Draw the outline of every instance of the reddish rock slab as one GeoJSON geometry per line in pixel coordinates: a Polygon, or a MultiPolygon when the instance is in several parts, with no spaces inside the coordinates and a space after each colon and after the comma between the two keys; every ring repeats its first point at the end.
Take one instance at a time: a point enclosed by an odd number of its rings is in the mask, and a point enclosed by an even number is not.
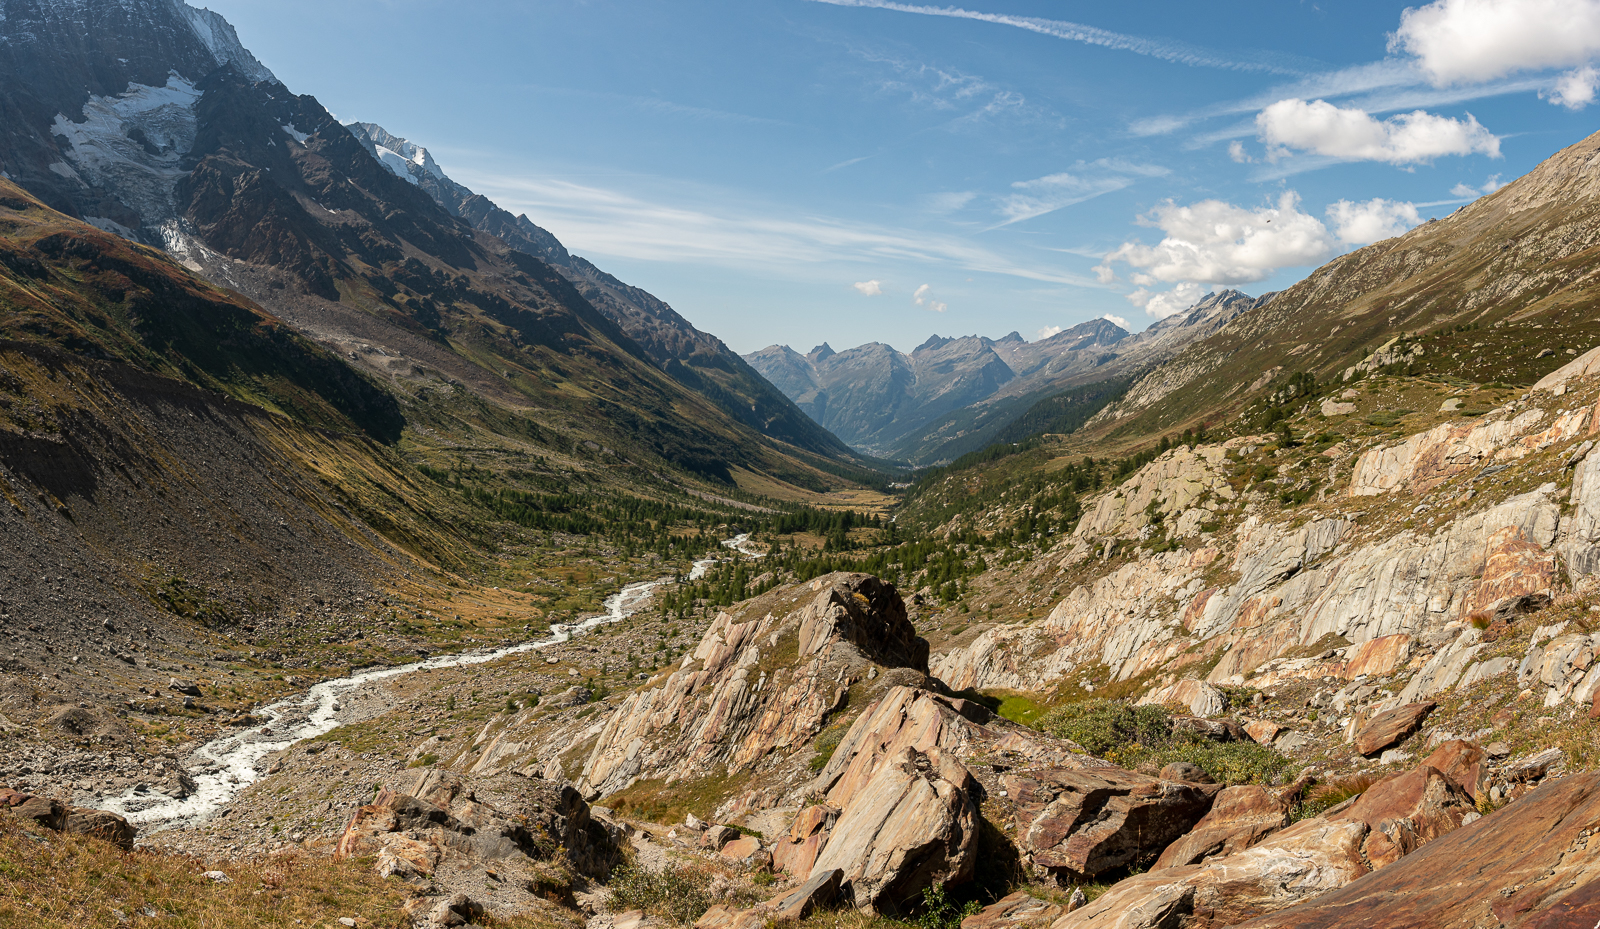
{"type": "Polygon", "coordinates": [[[1308,902],[1243,924],[1240,929],[1346,929],[1381,926],[1391,929],[1420,929],[1436,927],[1501,926],[1512,929],[1589,929],[1600,921],[1600,840],[1600,773],[1586,772],[1551,782],[1504,808],[1432,843],[1392,865],[1308,902]]]}
{"type": "Polygon", "coordinates": [[[737,861],[741,861],[749,858],[762,850],[761,841],[753,836],[743,836],[723,845],[720,850],[720,854],[725,858],[737,861]]]}
{"type": "MultiPolygon", "coordinates": [[[[1425,767],[1377,783],[1360,797],[1317,818],[1302,821],[1269,836],[1244,851],[1208,860],[1202,864],[1156,870],[1124,879],[1087,906],[1058,920],[1051,929],[1222,929],[1281,910],[1352,884],[1377,869],[1392,868],[1399,857],[1455,829],[1474,808],[1466,793],[1434,769],[1425,767]]],[[[1359,925],[1389,928],[1405,925],[1416,929],[1429,924],[1393,923],[1380,918],[1359,925]]]]}
{"type": "Polygon", "coordinates": [[[1373,756],[1400,743],[1417,731],[1426,717],[1437,705],[1431,702],[1407,704],[1384,712],[1365,723],[1356,734],[1354,741],[1356,749],[1363,756],[1373,756]]]}
{"type": "Polygon", "coordinates": [[[1246,849],[1290,824],[1288,806],[1272,792],[1260,786],[1234,786],[1222,790],[1217,796],[1209,812],[1187,833],[1168,846],[1151,871],[1200,863],[1210,857],[1232,854],[1246,849]]]}
{"type": "Polygon", "coordinates": [[[1280,733],[1284,731],[1284,727],[1272,722],[1264,720],[1256,720],[1246,723],[1243,727],[1246,733],[1253,741],[1263,745],[1271,745],[1280,733]]]}
{"type": "Polygon", "coordinates": [[[1066,879],[1092,877],[1152,857],[1196,824],[1207,813],[1221,787],[1161,780],[1110,767],[1088,770],[1054,768],[1003,776],[1002,783],[1016,806],[1016,842],[1035,865],[1066,879]]]}
{"type": "Polygon", "coordinates": [[[1349,659],[1338,672],[1338,676],[1348,680],[1361,675],[1375,676],[1386,675],[1402,665],[1409,655],[1411,638],[1408,634],[1394,634],[1366,641],[1355,648],[1349,659]]]}
{"type": "Polygon", "coordinates": [[[772,850],[775,868],[793,876],[810,875],[817,857],[827,837],[827,831],[838,816],[838,811],[823,805],[815,805],[805,809],[797,816],[788,833],[780,838],[772,850]]]}
{"type": "Polygon", "coordinates": [[[1025,891],[1017,891],[978,912],[963,919],[959,929],[1043,929],[1067,912],[1067,907],[1033,897],[1025,891]]]}
{"type": "Polygon", "coordinates": [[[1464,740],[1452,740],[1440,744],[1436,749],[1422,764],[1437,770],[1476,800],[1481,798],[1488,789],[1488,772],[1487,754],[1482,747],[1464,740]]]}

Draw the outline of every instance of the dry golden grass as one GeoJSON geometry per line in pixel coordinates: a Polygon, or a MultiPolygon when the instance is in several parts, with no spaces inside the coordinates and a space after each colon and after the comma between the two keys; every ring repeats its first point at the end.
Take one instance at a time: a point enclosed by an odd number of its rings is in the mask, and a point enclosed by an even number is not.
{"type": "Polygon", "coordinates": [[[287,929],[338,928],[341,916],[354,918],[370,929],[410,926],[402,910],[410,889],[400,881],[378,879],[368,862],[334,860],[299,852],[262,860],[216,863],[140,849],[127,854],[100,840],[64,836],[0,814],[0,929],[104,929],[156,926],[178,929],[239,929],[243,927],[283,927],[287,929]],[[216,884],[201,875],[208,870],[221,870],[232,880],[216,884]]]}

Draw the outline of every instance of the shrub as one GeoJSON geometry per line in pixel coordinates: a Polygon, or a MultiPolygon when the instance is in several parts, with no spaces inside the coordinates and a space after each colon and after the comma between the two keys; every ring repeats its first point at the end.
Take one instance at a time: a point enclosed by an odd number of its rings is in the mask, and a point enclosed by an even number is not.
{"type": "Polygon", "coordinates": [[[978,913],[983,907],[976,901],[971,901],[963,906],[948,898],[944,883],[934,883],[923,890],[921,910],[911,923],[920,929],[957,929],[964,918],[978,913]]]}
{"type": "Polygon", "coordinates": [[[661,871],[649,871],[630,863],[615,869],[611,878],[612,910],[619,912],[634,908],[678,925],[692,924],[716,902],[709,890],[709,875],[696,868],[669,862],[661,871]]]}
{"type": "Polygon", "coordinates": [[[1287,779],[1293,760],[1268,747],[1250,741],[1214,742],[1188,730],[1172,728],[1170,711],[1158,706],[1135,706],[1126,701],[1102,699],[1069,704],[1048,714],[1039,725],[1044,731],[1076,742],[1090,753],[1127,768],[1160,768],[1177,761],[1195,764],[1219,782],[1227,784],[1255,783],[1264,784],[1280,783],[1287,779]]]}

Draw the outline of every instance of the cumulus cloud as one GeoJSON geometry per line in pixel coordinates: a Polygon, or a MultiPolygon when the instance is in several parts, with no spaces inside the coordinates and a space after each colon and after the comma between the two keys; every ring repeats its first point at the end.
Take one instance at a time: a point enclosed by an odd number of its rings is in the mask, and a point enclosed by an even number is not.
{"type": "Polygon", "coordinates": [[[1440,116],[1419,110],[1380,121],[1360,108],[1342,108],[1321,100],[1310,101],[1293,98],[1274,102],[1255,117],[1258,136],[1275,158],[1296,150],[1342,159],[1380,161],[1398,165],[1428,162],[1442,156],[1480,153],[1500,157],[1499,139],[1469,115],[1463,120],[1440,116]]]}
{"type": "Polygon", "coordinates": [[[1263,280],[1281,268],[1321,263],[1335,250],[1334,240],[1321,220],[1300,210],[1298,194],[1286,191],[1275,205],[1252,210],[1214,199],[1183,206],[1170,201],[1141,218],[1141,223],[1161,229],[1166,236],[1154,246],[1130,240],[1108,254],[1095,270],[1102,283],[1114,280],[1112,265],[1118,261],[1138,270],[1131,279],[1143,288],[1159,282],[1174,283],[1237,284],[1263,280]]]}
{"type": "Polygon", "coordinates": [[[1180,313],[1192,307],[1207,295],[1206,287],[1190,282],[1180,282],[1168,291],[1160,292],[1152,292],[1143,287],[1126,296],[1129,302],[1144,309],[1147,314],[1158,320],[1180,313]]]}
{"type": "Polygon", "coordinates": [[[1228,149],[1230,157],[1235,163],[1245,164],[1254,162],[1254,158],[1248,155],[1241,141],[1235,140],[1229,143],[1228,149]]]}
{"type": "Polygon", "coordinates": [[[1403,234],[1421,222],[1417,207],[1413,203],[1376,198],[1365,202],[1341,200],[1327,207],[1327,214],[1340,241],[1348,245],[1364,245],[1403,234]]]}
{"type": "Polygon", "coordinates": [[[931,293],[931,285],[923,284],[918,287],[914,293],[913,298],[916,305],[938,313],[944,313],[948,308],[948,304],[934,300],[931,293]]]}
{"type": "Polygon", "coordinates": [[[1390,49],[1414,55],[1423,73],[1436,85],[1492,80],[1518,71],[1578,68],[1600,56],[1600,0],[1437,0],[1424,6],[1404,10],[1398,30],[1390,36],[1390,49]]]}
{"type": "Polygon", "coordinates": [[[881,286],[881,282],[877,280],[871,280],[863,282],[857,282],[852,285],[854,289],[864,295],[871,296],[875,296],[882,295],[883,291],[881,286]]]}
{"type": "Polygon", "coordinates": [[[1585,66],[1560,77],[1553,88],[1547,92],[1541,92],[1541,97],[1572,110],[1581,110],[1595,100],[1597,89],[1600,84],[1600,72],[1592,66],[1585,66]]]}
{"type": "Polygon", "coordinates": [[[1112,314],[1106,313],[1101,318],[1111,322],[1124,329],[1128,328],[1129,324],[1126,318],[1112,314]]]}
{"type": "Polygon", "coordinates": [[[1483,186],[1475,187],[1462,183],[1456,184],[1451,190],[1452,196],[1474,198],[1492,193],[1506,185],[1501,180],[1501,175],[1497,174],[1490,176],[1483,186]]]}
{"type": "Polygon", "coordinates": [[[1165,167],[1130,162],[1120,159],[1099,159],[1093,162],[1078,162],[1071,171],[1013,183],[1014,193],[1001,198],[998,209],[1004,218],[1002,226],[1029,219],[1130,186],[1141,178],[1165,176],[1170,172],[1165,167]]]}
{"type": "Polygon", "coordinates": [[[1041,340],[1050,338],[1058,334],[1064,330],[1059,326],[1046,326],[1037,330],[1037,338],[1041,340]]]}

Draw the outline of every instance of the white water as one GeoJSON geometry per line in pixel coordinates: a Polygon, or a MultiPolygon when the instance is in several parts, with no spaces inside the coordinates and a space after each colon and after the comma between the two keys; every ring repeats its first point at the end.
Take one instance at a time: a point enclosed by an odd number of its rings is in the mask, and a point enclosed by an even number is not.
{"type": "MultiPolygon", "coordinates": [[[[235,795],[262,776],[262,760],[301,741],[321,735],[340,725],[341,696],[369,683],[426,670],[481,664],[559,644],[600,625],[617,622],[639,612],[650,599],[655,588],[669,579],[629,584],[603,602],[606,612],[573,624],[552,624],[548,638],[490,651],[441,656],[402,666],[376,669],[316,684],[305,694],[285,699],[256,711],[267,723],[208,742],[186,760],[186,768],[198,787],[185,799],[173,799],[158,793],[138,790],[92,803],[93,807],[115,812],[144,827],[143,832],[199,822],[229,803],[235,795]]],[[[748,533],[721,542],[723,546],[745,555],[760,557],[760,553],[750,550],[748,533]]],[[[720,559],[712,557],[695,562],[687,579],[701,580],[720,559]]]]}

